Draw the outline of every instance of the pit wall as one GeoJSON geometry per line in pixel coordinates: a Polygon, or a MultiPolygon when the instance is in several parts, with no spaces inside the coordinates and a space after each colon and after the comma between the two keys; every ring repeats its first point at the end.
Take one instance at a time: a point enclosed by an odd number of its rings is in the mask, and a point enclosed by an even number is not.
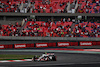
{"type": "Polygon", "coordinates": [[[28,48],[42,48],[46,47],[44,48],[49,47],[62,47],[75,46],[100,46],[100,41],[81,41],[77,42],[61,42],[47,43],[37,43],[25,44],[26,43],[20,44],[10,44],[6,45],[2,44],[0,45],[0,49],[15,49],[28,48]]]}

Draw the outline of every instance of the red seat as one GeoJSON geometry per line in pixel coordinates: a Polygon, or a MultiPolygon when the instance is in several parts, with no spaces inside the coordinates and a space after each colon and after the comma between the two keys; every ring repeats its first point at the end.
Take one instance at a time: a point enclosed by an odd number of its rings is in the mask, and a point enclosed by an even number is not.
{"type": "Polygon", "coordinates": [[[53,13],[57,12],[57,9],[53,9],[53,13]]]}
{"type": "Polygon", "coordinates": [[[56,29],[57,27],[56,26],[52,26],[51,29],[52,30],[56,29]]]}
{"type": "Polygon", "coordinates": [[[35,23],[39,24],[37,25],[43,25],[41,24],[45,22],[41,21],[36,21],[35,23]]]}
{"type": "Polygon", "coordinates": [[[5,28],[7,28],[8,25],[1,25],[5,28]]]}
{"type": "Polygon", "coordinates": [[[46,13],[50,13],[50,9],[46,9],[46,13]]]}
{"type": "Polygon", "coordinates": [[[100,6],[97,6],[96,10],[97,9],[99,12],[100,6]]]}
{"type": "Polygon", "coordinates": [[[61,24],[61,22],[57,22],[56,25],[56,26],[60,26],[61,24]]]}
{"type": "Polygon", "coordinates": [[[88,27],[84,28],[89,31],[91,34],[92,30],[91,32],[92,28],[88,27]]]}
{"type": "Polygon", "coordinates": [[[74,22],[68,22],[68,25],[71,26],[72,26],[72,23],[74,22]]]}

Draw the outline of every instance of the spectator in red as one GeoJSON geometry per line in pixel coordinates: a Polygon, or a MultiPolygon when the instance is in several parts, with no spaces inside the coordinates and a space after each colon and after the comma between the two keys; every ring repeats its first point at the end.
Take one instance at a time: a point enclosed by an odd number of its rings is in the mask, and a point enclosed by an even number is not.
{"type": "Polygon", "coordinates": [[[81,9],[77,12],[81,13],[84,13],[83,9],[81,9]]]}

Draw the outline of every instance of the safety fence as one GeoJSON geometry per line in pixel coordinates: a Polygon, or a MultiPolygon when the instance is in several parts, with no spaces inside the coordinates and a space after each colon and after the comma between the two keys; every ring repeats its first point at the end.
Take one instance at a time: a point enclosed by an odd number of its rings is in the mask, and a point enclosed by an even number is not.
{"type": "Polygon", "coordinates": [[[61,47],[74,46],[100,46],[100,41],[81,41],[77,42],[61,42],[47,43],[39,43],[25,44],[13,44],[3,45],[5,44],[0,45],[0,49],[13,49],[26,48],[37,48],[50,47],[61,47]]]}

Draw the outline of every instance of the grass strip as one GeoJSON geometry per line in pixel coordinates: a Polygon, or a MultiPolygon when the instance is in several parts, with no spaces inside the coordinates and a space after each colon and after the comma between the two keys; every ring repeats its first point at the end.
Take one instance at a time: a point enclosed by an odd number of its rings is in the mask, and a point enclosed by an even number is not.
{"type": "Polygon", "coordinates": [[[3,54],[1,55],[0,56],[0,60],[15,60],[26,59],[30,59],[35,56],[33,55],[19,55],[7,54],[3,54]]]}

